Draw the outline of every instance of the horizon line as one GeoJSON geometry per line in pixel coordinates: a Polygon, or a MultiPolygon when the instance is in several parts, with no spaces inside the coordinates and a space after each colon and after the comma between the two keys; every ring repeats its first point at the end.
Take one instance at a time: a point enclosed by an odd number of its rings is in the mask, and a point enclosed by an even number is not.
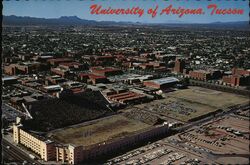
{"type": "Polygon", "coordinates": [[[125,21],[119,20],[121,21],[115,20],[117,21],[113,20],[109,20],[111,21],[105,20],[100,20],[88,19],[80,18],[80,17],[76,15],[72,15],[56,17],[44,17],[28,16],[21,16],[10,14],[12,15],[2,15],[3,17],[5,16],[9,17],[7,16],[23,17],[23,18],[25,17],[41,19],[59,19],[63,17],[76,17],[82,20],[92,21],[101,22],[110,22],[123,23],[121,22],[127,23],[125,22],[129,23],[133,23],[148,24],[169,24],[167,23],[172,24],[204,24],[221,23],[230,23],[245,22],[249,22],[249,20],[245,20],[231,21],[224,21],[226,22],[222,21],[210,22],[184,22],[176,20],[168,20],[168,22],[148,22],[132,21],[125,21]],[[175,21],[177,22],[174,22],[175,21]]]}

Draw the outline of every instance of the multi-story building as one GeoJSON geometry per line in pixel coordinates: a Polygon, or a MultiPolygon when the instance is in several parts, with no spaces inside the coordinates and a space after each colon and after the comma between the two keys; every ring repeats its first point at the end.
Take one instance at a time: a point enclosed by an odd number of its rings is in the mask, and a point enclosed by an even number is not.
{"type": "Polygon", "coordinates": [[[18,81],[18,77],[10,76],[12,77],[2,77],[2,81],[3,85],[10,85],[18,83],[17,79],[18,81]]]}
{"type": "Polygon", "coordinates": [[[176,59],[174,68],[174,72],[179,73],[183,73],[183,69],[185,68],[185,61],[181,59],[176,59]]]}
{"type": "Polygon", "coordinates": [[[227,75],[229,76],[223,76],[222,81],[227,84],[229,84],[233,86],[241,86],[248,85],[250,81],[250,76],[233,75],[227,75]]]}
{"type": "Polygon", "coordinates": [[[241,68],[233,68],[232,71],[232,75],[250,75],[250,70],[246,70],[241,68]]]}
{"type": "Polygon", "coordinates": [[[77,62],[70,62],[66,63],[60,63],[59,66],[61,68],[63,68],[67,70],[80,70],[86,68],[86,66],[84,66],[84,65],[77,62]]]}
{"type": "Polygon", "coordinates": [[[145,95],[134,92],[132,91],[122,90],[118,91],[120,90],[116,91],[112,91],[108,93],[106,93],[108,99],[112,101],[118,102],[126,104],[127,103],[140,103],[147,100],[147,97],[145,95]]]}
{"type": "Polygon", "coordinates": [[[70,74],[69,70],[67,70],[62,68],[56,67],[58,68],[51,68],[51,72],[62,77],[66,77],[70,75],[70,74]]]}
{"type": "Polygon", "coordinates": [[[56,161],[59,162],[72,164],[76,164],[82,161],[84,156],[82,150],[83,152],[83,147],[81,146],[75,146],[71,144],[67,144],[69,145],[56,145],[56,161]]]}
{"type": "Polygon", "coordinates": [[[250,70],[246,70],[237,68],[233,68],[232,71],[232,75],[227,75],[223,76],[222,80],[225,84],[229,84],[233,86],[240,86],[249,85],[250,77],[250,70]]]}
{"type": "Polygon", "coordinates": [[[90,68],[90,70],[93,74],[101,76],[112,76],[122,74],[122,71],[120,69],[108,67],[107,68],[99,67],[94,67],[90,68]]]}
{"type": "Polygon", "coordinates": [[[39,155],[43,160],[48,161],[56,161],[62,163],[75,164],[79,164],[85,160],[94,159],[100,156],[112,153],[116,150],[118,150],[128,146],[134,145],[144,140],[163,135],[167,133],[169,129],[169,125],[164,123],[164,124],[155,126],[143,123],[139,121],[136,122],[132,119],[130,119],[120,115],[112,116],[103,120],[99,120],[91,123],[92,124],[82,124],[75,127],[74,131],[79,131],[76,129],[82,129],[84,126],[84,129],[97,129],[98,133],[94,133],[83,131],[81,138],[75,137],[66,138],[63,142],[58,139],[62,139],[61,138],[69,133],[67,128],[60,131],[53,131],[47,134],[47,137],[52,135],[55,141],[48,140],[44,137],[39,136],[27,130],[18,122],[13,125],[13,136],[14,142],[22,145],[30,149],[35,153],[39,155]],[[114,132],[108,134],[107,131],[103,131],[103,129],[113,129],[114,132]],[[117,122],[125,122],[129,125],[124,125],[114,124],[117,122]],[[124,134],[123,130],[128,130],[129,133],[124,134]],[[92,138],[92,141],[87,139],[92,138]]]}
{"type": "Polygon", "coordinates": [[[51,59],[47,60],[50,65],[57,66],[62,63],[66,63],[73,62],[73,60],[68,58],[58,58],[54,59],[51,59]]]}
{"type": "Polygon", "coordinates": [[[172,87],[180,81],[176,78],[172,77],[168,77],[166,78],[157,79],[146,81],[144,81],[144,85],[147,87],[159,89],[165,89],[171,87],[172,87]]]}
{"type": "Polygon", "coordinates": [[[9,75],[26,74],[37,73],[39,71],[40,67],[40,63],[36,62],[22,62],[24,63],[16,64],[12,64],[5,66],[4,67],[4,72],[9,75]]]}
{"type": "Polygon", "coordinates": [[[193,70],[195,71],[190,71],[189,74],[190,78],[201,80],[206,80],[204,81],[211,79],[211,77],[212,77],[210,72],[203,70],[193,70]]]}
{"type": "Polygon", "coordinates": [[[56,155],[55,151],[55,147],[53,141],[48,140],[43,138],[44,137],[37,137],[37,135],[34,135],[29,132],[27,132],[23,129],[21,124],[19,123],[17,123],[13,125],[13,139],[15,143],[20,144],[30,149],[35,153],[39,155],[43,160],[47,161],[51,160],[55,160],[56,155]]]}

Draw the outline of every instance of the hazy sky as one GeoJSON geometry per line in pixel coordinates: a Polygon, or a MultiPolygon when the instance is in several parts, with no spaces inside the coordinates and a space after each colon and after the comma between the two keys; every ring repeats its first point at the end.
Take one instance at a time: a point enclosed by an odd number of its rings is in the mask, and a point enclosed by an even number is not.
{"type": "Polygon", "coordinates": [[[3,1],[3,15],[8,15],[27,16],[43,18],[57,18],[61,16],[78,16],[79,18],[92,20],[105,21],[127,21],[149,23],[160,23],[175,22],[198,23],[216,22],[218,21],[222,22],[241,21],[249,21],[249,11],[248,0],[205,0],[195,1],[197,0],[93,0],[95,1],[87,0],[22,0],[18,1],[14,0],[6,1],[3,1]],[[202,7],[205,11],[206,15],[185,15],[180,18],[176,15],[158,15],[154,18],[146,14],[147,9],[151,7],[155,7],[158,3],[159,7],[159,12],[164,8],[172,4],[176,8],[180,7],[191,8],[195,8],[202,7]],[[90,15],[90,6],[93,4],[99,4],[105,7],[119,8],[138,7],[144,8],[145,14],[141,17],[129,15],[90,15]],[[223,8],[240,8],[244,9],[244,15],[213,15],[211,16],[207,9],[207,5],[215,3],[218,7],[223,8]]]}

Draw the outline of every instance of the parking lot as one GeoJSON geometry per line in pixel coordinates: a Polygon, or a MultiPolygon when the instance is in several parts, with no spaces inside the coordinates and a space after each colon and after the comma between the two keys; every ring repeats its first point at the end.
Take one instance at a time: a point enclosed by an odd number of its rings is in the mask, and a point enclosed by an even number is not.
{"type": "Polygon", "coordinates": [[[166,140],[161,140],[159,141],[132,151],[127,153],[123,155],[110,160],[105,164],[107,165],[118,164],[131,165],[152,164],[158,164],[162,165],[173,164],[188,164],[186,163],[195,164],[209,162],[209,160],[204,159],[199,155],[190,151],[186,151],[180,148],[179,147],[167,142],[166,140]]]}
{"type": "Polygon", "coordinates": [[[183,147],[187,147],[193,149],[197,149],[198,152],[207,156],[213,157],[213,159],[219,163],[225,164],[234,162],[241,164],[245,164],[249,163],[248,156],[249,158],[249,120],[240,118],[234,115],[227,115],[227,116],[214,121],[208,123],[196,129],[179,134],[180,141],[187,146],[182,145],[183,147]]]}
{"type": "Polygon", "coordinates": [[[246,103],[248,100],[248,98],[243,96],[238,96],[234,94],[223,92],[208,89],[197,87],[190,87],[189,89],[179,90],[175,91],[165,94],[165,98],[163,99],[152,101],[152,102],[139,105],[136,105],[137,108],[145,110],[153,114],[157,114],[166,117],[170,118],[175,119],[181,122],[189,122],[196,118],[204,116],[210,113],[214,113],[218,112],[222,109],[225,109],[229,107],[246,103]]]}
{"type": "Polygon", "coordinates": [[[227,114],[226,116],[215,119],[207,122],[199,126],[194,127],[182,133],[180,133],[147,145],[143,147],[139,148],[110,160],[106,163],[107,165],[116,164],[132,165],[149,164],[158,164],[162,165],[169,164],[216,164],[249,164],[249,124],[249,120],[235,114],[227,114]]]}

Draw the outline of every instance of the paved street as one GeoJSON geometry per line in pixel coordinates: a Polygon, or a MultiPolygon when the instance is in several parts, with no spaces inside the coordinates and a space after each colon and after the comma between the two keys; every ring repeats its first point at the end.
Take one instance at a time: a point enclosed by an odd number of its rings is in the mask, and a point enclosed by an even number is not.
{"type": "Polygon", "coordinates": [[[3,137],[2,141],[2,145],[3,151],[4,156],[12,158],[16,162],[22,162],[22,163],[26,161],[29,164],[42,164],[39,161],[31,159],[28,154],[27,154],[22,151],[16,146],[9,142],[5,139],[3,137]],[[9,148],[6,147],[9,146],[9,148]]]}

